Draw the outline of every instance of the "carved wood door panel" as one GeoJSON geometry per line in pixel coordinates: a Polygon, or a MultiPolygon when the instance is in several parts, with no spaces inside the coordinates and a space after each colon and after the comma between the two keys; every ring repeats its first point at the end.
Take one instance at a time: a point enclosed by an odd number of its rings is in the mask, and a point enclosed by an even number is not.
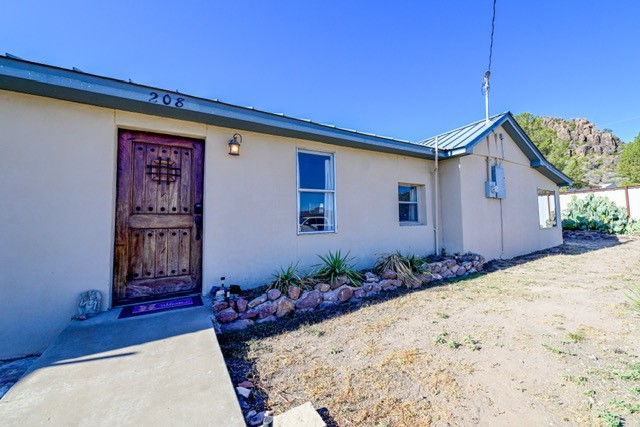
{"type": "Polygon", "coordinates": [[[115,243],[114,282],[114,306],[147,299],[158,299],[201,291],[202,238],[203,142],[199,140],[140,132],[121,130],[119,134],[118,151],[118,174],[115,243]]]}

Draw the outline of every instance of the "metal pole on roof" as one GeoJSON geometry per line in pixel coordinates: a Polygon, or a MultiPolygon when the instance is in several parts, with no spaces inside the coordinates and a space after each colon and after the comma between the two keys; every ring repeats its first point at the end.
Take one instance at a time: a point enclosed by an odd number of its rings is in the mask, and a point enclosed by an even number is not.
{"type": "Polygon", "coordinates": [[[489,83],[490,71],[488,70],[485,74],[483,80],[483,91],[485,98],[485,124],[489,126],[489,83]]]}
{"type": "Polygon", "coordinates": [[[495,27],[496,8],[496,4],[497,0],[493,0],[493,11],[491,25],[490,45],[489,50],[489,58],[487,70],[484,75],[482,88],[482,92],[485,97],[485,124],[489,126],[489,79],[491,72],[492,57],[495,27]]]}

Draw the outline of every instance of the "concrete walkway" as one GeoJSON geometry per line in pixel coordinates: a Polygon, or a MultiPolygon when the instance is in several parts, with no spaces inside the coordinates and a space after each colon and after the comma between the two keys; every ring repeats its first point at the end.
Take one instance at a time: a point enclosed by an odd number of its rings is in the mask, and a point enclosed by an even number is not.
{"type": "Polygon", "coordinates": [[[174,426],[178,425],[201,426],[242,427],[245,423],[211,323],[211,314],[205,301],[205,307],[189,308],[125,319],[117,319],[120,310],[116,309],[82,322],[74,321],[39,358],[16,385],[0,401],[0,424],[7,426],[51,425],[58,426],[105,425],[174,426]]]}

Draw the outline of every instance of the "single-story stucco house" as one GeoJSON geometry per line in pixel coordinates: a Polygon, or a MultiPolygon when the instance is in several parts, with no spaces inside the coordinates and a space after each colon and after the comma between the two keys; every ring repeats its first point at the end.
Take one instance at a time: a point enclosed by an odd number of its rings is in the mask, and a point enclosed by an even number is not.
{"type": "Polygon", "coordinates": [[[7,57],[0,57],[1,184],[0,313],[0,359],[41,352],[74,316],[78,294],[95,288],[103,293],[103,310],[137,301],[208,292],[222,277],[245,288],[266,284],[276,269],[299,261],[302,269],[318,263],[318,255],[339,249],[356,257],[357,267],[369,268],[380,254],[396,251],[426,255],[444,249],[449,253],[473,251],[489,258],[507,258],[562,244],[558,207],[558,187],[570,184],[570,180],[546,161],[509,112],[416,143],[358,132],[95,75],[7,57]]]}

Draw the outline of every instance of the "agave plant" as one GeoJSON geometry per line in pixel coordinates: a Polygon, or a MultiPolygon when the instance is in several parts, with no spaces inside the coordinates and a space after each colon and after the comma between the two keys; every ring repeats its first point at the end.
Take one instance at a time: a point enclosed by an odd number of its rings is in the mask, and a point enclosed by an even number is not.
{"type": "Polygon", "coordinates": [[[288,291],[289,286],[294,286],[301,287],[300,284],[302,280],[297,271],[298,262],[289,264],[286,268],[282,267],[278,270],[272,276],[274,279],[270,285],[268,289],[277,289],[284,293],[288,291]]]}
{"type": "Polygon", "coordinates": [[[322,264],[317,265],[316,277],[328,282],[332,282],[341,276],[346,277],[351,284],[355,286],[361,286],[362,277],[351,262],[356,258],[354,257],[350,257],[350,251],[343,256],[340,250],[333,252],[329,252],[326,256],[318,255],[318,257],[322,260],[322,264]]]}

